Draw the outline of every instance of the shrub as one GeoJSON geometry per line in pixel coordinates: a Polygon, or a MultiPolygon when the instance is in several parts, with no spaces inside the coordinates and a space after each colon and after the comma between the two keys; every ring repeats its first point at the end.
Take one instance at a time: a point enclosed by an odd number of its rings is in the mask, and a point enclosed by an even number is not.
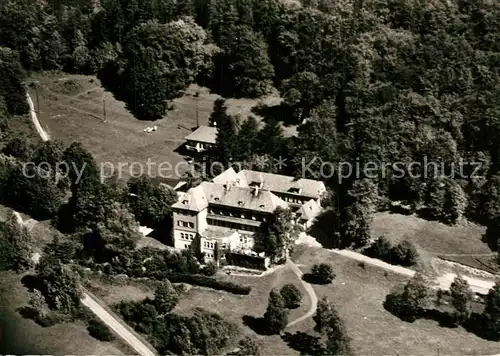
{"type": "Polygon", "coordinates": [[[402,319],[411,322],[416,320],[416,316],[412,313],[408,313],[406,309],[406,304],[403,299],[401,295],[402,294],[392,293],[387,295],[384,304],[384,308],[388,311],[402,319]]]}
{"type": "Polygon", "coordinates": [[[389,240],[384,236],[380,236],[369,248],[365,249],[364,254],[368,256],[373,258],[377,258],[390,263],[391,252],[392,246],[389,240]]]}
{"type": "Polygon", "coordinates": [[[154,299],[153,304],[158,312],[160,314],[164,314],[169,312],[174,309],[178,302],[179,298],[177,291],[173,287],[168,280],[161,283],[156,289],[154,295],[154,299]]]}
{"type": "Polygon", "coordinates": [[[219,281],[214,278],[202,275],[192,274],[173,273],[163,272],[154,274],[154,277],[160,280],[167,279],[172,283],[185,283],[205,287],[211,288],[217,290],[223,290],[230,293],[242,295],[247,295],[251,292],[251,287],[238,284],[232,282],[224,281],[219,281]]]}
{"type": "Polygon", "coordinates": [[[208,276],[214,276],[217,271],[217,266],[213,263],[208,263],[202,270],[201,272],[205,275],[208,276]]]}
{"type": "Polygon", "coordinates": [[[54,313],[39,313],[37,317],[34,320],[37,324],[43,327],[50,327],[62,322],[62,318],[58,315],[54,313]]]}
{"type": "Polygon", "coordinates": [[[384,303],[384,307],[389,311],[403,320],[411,322],[415,321],[429,306],[432,293],[427,280],[422,274],[416,273],[407,283],[404,288],[404,292],[400,294],[392,293],[387,295],[386,300],[384,303]]]}
{"type": "Polygon", "coordinates": [[[283,299],[285,303],[285,307],[289,309],[293,309],[298,307],[300,305],[302,297],[302,294],[298,288],[293,284],[285,284],[287,285],[283,286],[280,292],[283,299]]]}
{"type": "Polygon", "coordinates": [[[323,284],[327,284],[331,283],[336,276],[333,270],[333,268],[330,264],[322,263],[320,264],[315,264],[312,269],[312,275],[313,279],[316,283],[323,284]]]}
{"type": "Polygon", "coordinates": [[[109,329],[104,323],[99,320],[95,319],[89,320],[89,324],[87,329],[90,335],[95,338],[101,341],[111,341],[115,339],[115,337],[109,329]]]}
{"type": "Polygon", "coordinates": [[[418,257],[418,253],[415,246],[407,240],[402,240],[397,246],[393,247],[391,252],[391,256],[395,264],[399,264],[403,266],[411,266],[416,264],[418,257]]]}

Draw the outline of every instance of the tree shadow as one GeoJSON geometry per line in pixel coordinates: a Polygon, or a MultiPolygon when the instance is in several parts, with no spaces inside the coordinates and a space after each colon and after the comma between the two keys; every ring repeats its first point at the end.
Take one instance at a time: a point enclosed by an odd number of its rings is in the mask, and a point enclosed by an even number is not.
{"type": "Polygon", "coordinates": [[[280,122],[282,122],[284,126],[289,126],[298,125],[299,123],[294,117],[292,108],[288,105],[284,103],[279,103],[281,104],[271,106],[263,104],[259,104],[251,109],[251,112],[262,117],[263,117],[264,121],[273,120],[280,122]]]}
{"type": "MultiPolygon", "coordinates": [[[[456,328],[460,326],[456,321],[453,311],[449,310],[440,310],[436,308],[430,308],[417,312],[416,314],[408,312],[404,306],[397,302],[396,298],[401,298],[401,296],[397,294],[389,294],[383,304],[383,308],[400,319],[400,320],[411,323],[419,319],[423,319],[437,321],[440,327],[451,328],[456,328]]],[[[499,341],[488,332],[487,321],[481,313],[473,312],[469,318],[462,326],[466,331],[474,334],[483,339],[493,341],[499,341]]]]}
{"type": "Polygon", "coordinates": [[[264,320],[264,318],[260,317],[256,317],[248,315],[244,315],[242,318],[244,324],[252,330],[259,335],[269,335],[264,320]]]}
{"type": "Polygon", "coordinates": [[[472,312],[471,316],[463,326],[465,330],[472,333],[481,338],[491,341],[499,341],[498,338],[493,337],[489,334],[487,328],[484,326],[487,325],[487,321],[483,315],[475,312],[472,312]]]}
{"type": "Polygon", "coordinates": [[[437,309],[431,308],[433,309],[427,309],[421,312],[421,319],[432,320],[438,322],[439,326],[447,328],[457,328],[458,326],[454,317],[451,313],[441,311],[437,309]]]}
{"type": "Polygon", "coordinates": [[[327,285],[331,283],[332,282],[324,282],[320,280],[315,276],[311,273],[306,273],[302,275],[302,280],[310,284],[323,285],[327,285]]]}
{"type": "Polygon", "coordinates": [[[308,334],[304,332],[299,331],[294,334],[287,332],[282,336],[282,340],[286,342],[289,347],[301,353],[301,355],[319,355],[323,354],[323,347],[321,342],[320,337],[315,336],[308,334]]]}
{"type": "Polygon", "coordinates": [[[330,210],[326,210],[318,216],[313,225],[309,229],[308,234],[314,238],[321,244],[323,248],[329,249],[338,247],[336,243],[332,228],[332,221],[334,221],[334,212],[330,210]]]}
{"type": "Polygon", "coordinates": [[[17,307],[17,311],[23,318],[35,321],[39,316],[39,311],[33,307],[29,306],[23,306],[18,308],[17,307]]]}
{"type": "Polygon", "coordinates": [[[31,292],[35,290],[36,289],[40,290],[41,289],[41,285],[39,280],[36,275],[24,275],[26,276],[22,277],[21,281],[24,287],[25,287],[31,292]]]}

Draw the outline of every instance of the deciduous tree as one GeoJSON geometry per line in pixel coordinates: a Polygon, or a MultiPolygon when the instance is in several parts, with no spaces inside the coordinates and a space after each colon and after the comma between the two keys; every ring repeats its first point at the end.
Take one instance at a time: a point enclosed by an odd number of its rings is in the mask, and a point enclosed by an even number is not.
{"type": "Polygon", "coordinates": [[[139,24],[128,34],[124,47],[124,55],[127,61],[124,73],[126,89],[127,102],[132,112],[140,119],[157,119],[163,116],[167,107],[167,101],[175,98],[190,84],[194,81],[199,73],[210,65],[210,58],[216,51],[215,46],[209,45],[206,32],[190,18],[185,18],[166,24],[160,24],[154,20],[139,24]]]}
{"type": "Polygon", "coordinates": [[[289,309],[297,308],[300,305],[302,297],[302,294],[298,288],[293,284],[289,283],[282,287],[280,291],[281,295],[283,298],[285,302],[285,306],[289,309]]]}

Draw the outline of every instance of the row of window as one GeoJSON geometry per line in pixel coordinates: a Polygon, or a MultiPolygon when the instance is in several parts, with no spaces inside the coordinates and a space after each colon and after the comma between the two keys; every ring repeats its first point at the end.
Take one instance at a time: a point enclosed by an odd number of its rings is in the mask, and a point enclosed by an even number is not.
{"type": "Polygon", "coordinates": [[[208,258],[212,258],[213,259],[214,258],[214,254],[209,254],[207,253],[204,255],[208,258]]]}
{"type": "Polygon", "coordinates": [[[185,227],[194,228],[194,223],[192,222],[179,221],[177,222],[178,226],[185,227]]]}
{"type": "MultiPolygon", "coordinates": [[[[215,248],[215,243],[206,241],[204,241],[204,248],[208,248],[213,249],[215,248]]],[[[222,243],[221,245],[220,243],[220,248],[222,249],[226,249],[228,247],[226,243],[222,243]]]]}
{"type": "Polygon", "coordinates": [[[177,213],[181,215],[188,216],[193,216],[193,217],[197,215],[197,213],[195,212],[184,210],[179,209],[175,211],[177,213]]]}
{"type": "Polygon", "coordinates": [[[204,244],[204,248],[207,248],[214,249],[215,245],[215,243],[211,242],[209,242],[205,241],[204,244]]]}
{"type": "Polygon", "coordinates": [[[243,230],[251,232],[257,232],[259,228],[258,227],[241,224],[236,223],[232,223],[224,221],[221,221],[213,219],[207,219],[208,226],[209,225],[211,225],[224,227],[237,230],[243,230]]]}
{"type": "Polygon", "coordinates": [[[184,233],[180,233],[180,235],[181,239],[190,240],[194,240],[194,236],[195,236],[194,234],[184,233]]]}
{"type": "Polygon", "coordinates": [[[209,214],[219,215],[233,217],[251,220],[256,221],[266,221],[266,218],[262,216],[256,215],[246,212],[241,212],[225,211],[225,210],[209,208],[208,211],[209,214]]]}
{"type": "Polygon", "coordinates": [[[297,204],[302,204],[305,202],[301,199],[299,199],[286,196],[281,196],[281,199],[287,202],[297,204]]]}

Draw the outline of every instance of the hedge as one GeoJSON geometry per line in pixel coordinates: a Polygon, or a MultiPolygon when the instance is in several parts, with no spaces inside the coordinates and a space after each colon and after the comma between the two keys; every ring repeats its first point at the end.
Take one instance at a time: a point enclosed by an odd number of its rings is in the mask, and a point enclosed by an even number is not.
{"type": "Polygon", "coordinates": [[[256,256],[245,255],[237,253],[232,253],[228,252],[226,255],[226,260],[228,264],[252,269],[265,270],[267,269],[265,265],[265,258],[256,256]]]}
{"type": "Polygon", "coordinates": [[[219,281],[214,278],[203,275],[195,274],[169,273],[167,272],[159,272],[154,275],[155,278],[160,279],[168,279],[172,283],[185,283],[204,287],[208,287],[217,290],[222,290],[231,293],[241,295],[247,295],[251,292],[251,287],[230,282],[226,281],[219,281]]]}

